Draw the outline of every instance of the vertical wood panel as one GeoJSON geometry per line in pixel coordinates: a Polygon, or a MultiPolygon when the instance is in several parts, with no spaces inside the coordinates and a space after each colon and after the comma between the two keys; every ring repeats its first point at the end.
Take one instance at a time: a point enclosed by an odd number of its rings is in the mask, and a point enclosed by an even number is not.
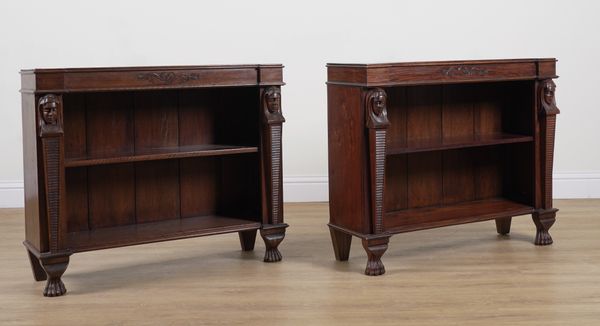
{"type": "Polygon", "coordinates": [[[415,87],[407,87],[406,92],[407,114],[406,112],[407,126],[407,146],[415,146],[424,141],[441,140],[442,131],[441,114],[441,86],[417,86],[415,87]]]}
{"type": "Polygon", "coordinates": [[[475,181],[472,151],[466,150],[451,150],[443,152],[443,204],[451,204],[460,202],[473,200],[475,197],[475,181]]]}
{"type": "Polygon", "coordinates": [[[83,158],[87,156],[86,141],[86,117],[85,94],[65,94],[63,97],[63,122],[65,154],[65,158],[83,158]]]}
{"type": "Polygon", "coordinates": [[[442,204],[442,157],[441,152],[426,152],[420,153],[408,154],[407,174],[408,172],[408,208],[422,207],[442,204]]]}
{"type": "Polygon", "coordinates": [[[365,128],[364,111],[360,88],[328,85],[328,140],[330,219],[330,223],[359,232],[366,233],[371,232],[367,213],[365,187],[366,181],[365,174],[366,169],[365,128]]]}
{"type": "Polygon", "coordinates": [[[133,138],[133,128],[132,117],[133,103],[131,93],[91,93],[86,95],[86,127],[87,148],[89,157],[108,157],[133,154],[134,147],[133,138]]]}
{"type": "Polygon", "coordinates": [[[395,155],[387,158],[386,163],[385,195],[384,202],[384,211],[391,211],[405,209],[408,207],[408,198],[407,189],[408,185],[407,180],[407,159],[408,155],[395,155]]]}
{"type": "Polygon", "coordinates": [[[481,135],[488,135],[502,132],[503,102],[502,96],[498,89],[499,85],[495,84],[485,84],[473,86],[473,91],[476,92],[473,103],[474,125],[474,132],[476,136],[481,135]]]}
{"type": "Polygon", "coordinates": [[[146,150],[168,147],[177,147],[179,134],[178,127],[178,99],[177,92],[173,91],[162,91],[160,92],[139,92],[135,94],[135,146],[136,152],[142,152],[146,150]]]}
{"type": "Polygon", "coordinates": [[[88,200],[87,167],[81,167],[79,168],[70,168],[66,170],[65,178],[66,188],[66,208],[67,230],[69,232],[75,232],[89,229],[88,220],[88,200]]]}
{"type": "Polygon", "coordinates": [[[126,225],[135,223],[135,189],[134,170],[133,163],[125,164],[95,166],[88,168],[90,229],[122,225],[126,225]]]}
{"type": "Polygon", "coordinates": [[[476,161],[475,170],[475,199],[483,199],[503,196],[502,195],[503,189],[502,180],[504,176],[503,171],[503,164],[501,158],[501,148],[495,147],[490,147],[488,148],[483,148],[480,150],[475,152],[476,161]]]}
{"type": "Polygon", "coordinates": [[[212,89],[204,90],[184,90],[179,93],[179,144],[182,146],[204,144],[215,144],[215,113],[218,109],[217,104],[217,93],[212,89]]]}
{"type": "Polygon", "coordinates": [[[218,180],[218,158],[193,158],[191,159],[184,159],[180,160],[180,189],[181,211],[181,217],[189,217],[215,214],[217,206],[218,190],[217,184],[218,180]]]}
{"type": "Polygon", "coordinates": [[[148,222],[169,219],[180,218],[180,208],[179,162],[176,160],[166,160],[164,161],[152,161],[140,163],[135,163],[135,190],[136,188],[135,201],[136,219],[138,223],[148,222]]]}
{"type": "Polygon", "coordinates": [[[407,143],[407,110],[406,88],[404,87],[386,88],[387,98],[387,107],[388,119],[390,123],[389,127],[387,129],[387,144],[389,145],[406,147],[407,143]]]}
{"type": "Polygon", "coordinates": [[[258,218],[260,215],[260,194],[259,165],[259,158],[255,153],[235,156],[226,156],[220,158],[221,170],[218,188],[218,210],[222,215],[244,218],[258,218]]]}
{"type": "Polygon", "coordinates": [[[443,108],[442,121],[443,137],[444,143],[451,143],[457,139],[473,139],[474,133],[473,102],[472,88],[467,88],[468,85],[445,85],[443,88],[443,108]]]}

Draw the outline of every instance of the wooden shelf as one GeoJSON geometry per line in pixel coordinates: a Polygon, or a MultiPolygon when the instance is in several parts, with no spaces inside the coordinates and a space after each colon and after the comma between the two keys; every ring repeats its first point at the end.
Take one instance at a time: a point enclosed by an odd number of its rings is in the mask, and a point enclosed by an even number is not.
{"type": "Polygon", "coordinates": [[[505,133],[496,133],[494,134],[456,138],[440,140],[439,139],[433,140],[429,139],[413,141],[412,140],[409,146],[404,146],[396,144],[390,144],[387,150],[387,155],[393,155],[420,152],[443,150],[474,147],[516,143],[531,142],[534,140],[532,136],[521,135],[505,133]]]}
{"type": "Polygon", "coordinates": [[[166,147],[139,151],[135,154],[112,157],[92,158],[69,158],[65,159],[65,167],[76,167],[110,164],[158,160],[211,156],[217,156],[259,152],[258,148],[249,146],[235,146],[210,144],[208,145],[200,145],[173,147],[166,147]]]}
{"type": "Polygon", "coordinates": [[[200,216],[186,218],[166,220],[162,221],[95,229],[90,231],[71,232],[67,234],[67,241],[68,247],[77,252],[125,246],[139,244],[193,237],[227,233],[258,229],[261,227],[261,223],[249,220],[219,216],[200,216]]]}
{"type": "Polygon", "coordinates": [[[385,216],[385,222],[386,230],[392,233],[399,233],[450,225],[454,225],[487,220],[504,217],[509,217],[533,213],[533,207],[503,198],[493,198],[491,199],[479,200],[459,203],[451,205],[410,209],[397,211],[387,212],[385,216]]]}

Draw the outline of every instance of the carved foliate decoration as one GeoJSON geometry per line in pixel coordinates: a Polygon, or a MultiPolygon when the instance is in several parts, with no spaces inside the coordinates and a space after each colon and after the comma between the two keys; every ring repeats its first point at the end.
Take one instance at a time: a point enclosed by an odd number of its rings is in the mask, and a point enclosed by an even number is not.
{"type": "Polygon", "coordinates": [[[541,114],[550,115],[555,115],[560,113],[560,111],[556,105],[555,96],[556,85],[552,79],[542,81],[540,88],[541,114]]]}
{"type": "Polygon", "coordinates": [[[186,83],[193,80],[199,80],[201,76],[197,73],[191,73],[159,72],[155,72],[151,73],[141,73],[136,76],[140,80],[146,80],[152,83],[157,84],[166,84],[164,85],[181,84],[186,83]]]}
{"type": "Polygon", "coordinates": [[[368,128],[384,128],[389,125],[389,121],[387,117],[387,94],[383,89],[379,88],[375,88],[368,91],[365,99],[366,103],[365,104],[367,117],[366,122],[368,128]]]}
{"type": "Polygon", "coordinates": [[[279,87],[270,87],[264,90],[262,98],[262,102],[264,113],[265,120],[269,124],[277,123],[281,123],[286,122],[281,112],[281,95],[279,87]]]}
{"type": "Polygon", "coordinates": [[[445,68],[441,70],[442,74],[446,76],[484,76],[488,74],[490,70],[474,66],[453,66],[451,67],[445,68]]]}
{"type": "Polygon", "coordinates": [[[53,94],[48,94],[38,99],[38,106],[40,134],[42,136],[46,136],[54,134],[58,134],[62,133],[62,113],[59,109],[60,105],[59,97],[53,94]]]}

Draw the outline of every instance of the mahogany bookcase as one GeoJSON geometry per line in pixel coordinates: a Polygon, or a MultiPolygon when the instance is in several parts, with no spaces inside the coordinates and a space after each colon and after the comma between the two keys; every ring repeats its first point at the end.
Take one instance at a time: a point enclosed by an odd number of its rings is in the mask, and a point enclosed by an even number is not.
{"type": "Polygon", "coordinates": [[[507,60],[424,62],[379,64],[328,64],[328,116],[329,150],[330,229],[336,260],[348,260],[352,236],[360,237],[368,256],[366,275],[380,275],[386,272],[380,258],[387,249],[390,236],[399,233],[451,225],[495,219],[498,234],[509,234],[512,216],[532,214],[537,230],[535,245],[547,245],[553,243],[548,231],[554,222],[557,209],[552,206],[552,168],[556,116],[559,112],[554,97],[555,59],[515,59],[507,60]]]}
{"type": "Polygon", "coordinates": [[[67,292],[61,279],[72,253],[175,239],[238,232],[242,250],[253,250],[258,229],[266,245],[265,263],[282,260],[277,247],[284,237],[287,224],[283,223],[281,139],[283,118],[280,103],[280,88],[283,84],[281,65],[216,66],[48,69],[21,70],[24,149],[26,245],[35,280],[47,280],[43,295],[59,296],[67,292]]]}

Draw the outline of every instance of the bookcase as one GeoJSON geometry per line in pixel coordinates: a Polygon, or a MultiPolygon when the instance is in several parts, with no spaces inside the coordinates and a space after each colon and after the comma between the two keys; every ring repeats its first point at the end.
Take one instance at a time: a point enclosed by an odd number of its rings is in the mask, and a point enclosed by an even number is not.
{"type": "Polygon", "coordinates": [[[328,64],[328,98],[330,229],[336,260],[348,260],[352,236],[360,237],[368,256],[365,274],[380,275],[386,272],[381,257],[387,249],[390,236],[397,233],[495,219],[498,234],[509,234],[512,216],[531,214],[537,230],[535,245],[547,245],[553,243],[548,231],[554,222],[557,209],[552,206],[552,168],[556,116],[559,112],[554,97],[555,59],[514,59],[508,60],[455,61],[378,64],[328,64]]]}
{"type": "Polygon", "coordinates": [[[283,240],[287,224],[283,223],[281,139],[283,118],[281,110],[282,65],[239,65],[233,66],[143,67],[117,68],[36,69],[22,71],[22,101],[24,145],[26,245],[35,280],[47,280],[43,295],[59,296],[67,292],[60,276],[65,272],[71,253],[192,237],[238,232],[242,250],[253,250],[258,229],[266,244],[265,263],[282,260],[277,246],[283,240]]]}

